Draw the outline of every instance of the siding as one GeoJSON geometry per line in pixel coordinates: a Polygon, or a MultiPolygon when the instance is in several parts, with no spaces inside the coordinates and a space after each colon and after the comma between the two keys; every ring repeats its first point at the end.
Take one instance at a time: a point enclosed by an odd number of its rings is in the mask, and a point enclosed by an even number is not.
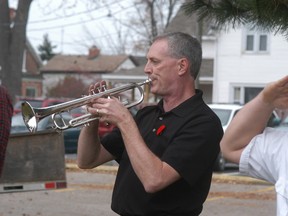
{"type": "Polygon", "coordinates": [[[225,103],[232,102],[232,86],[236,84],[253,87],[264,87],[267,83],[278,79],[288,74],[288,66],[287,62],[288,58],[288,41],[282,36],[275,36],[271,33],[270,42],[270,52],[266,54],[247,54],[242,52],[243,34],[243,29],[238,29],[236,30],[231,30],[227,32],[221,32],[218,36],[218,41],[215,59],[214,75],[216,76],[214,81],[213,96],[213,102],[220,102],[225,103]]]}

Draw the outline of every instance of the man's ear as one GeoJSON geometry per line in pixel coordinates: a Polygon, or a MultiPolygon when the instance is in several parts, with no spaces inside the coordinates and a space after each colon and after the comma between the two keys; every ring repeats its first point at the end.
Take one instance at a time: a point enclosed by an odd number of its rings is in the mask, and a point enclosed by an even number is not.
{"type": "Polygon", "coordinates": [[[182,58],[178,60],[178,72],[179,76],[181,76],[185,74],[187,71],[188,73],[188,70],[189,64],[187,59],[186,58],[182,58]]]}

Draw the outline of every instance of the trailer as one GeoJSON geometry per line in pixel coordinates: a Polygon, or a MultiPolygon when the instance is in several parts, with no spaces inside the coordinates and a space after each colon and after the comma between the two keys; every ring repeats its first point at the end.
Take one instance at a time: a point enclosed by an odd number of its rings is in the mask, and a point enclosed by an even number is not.
{"type": "Polygon", "coordinates": [[[24,133],[14,134],[10,136],[7,148],[5,160],[2,174],[0,178],[0,193],[14,192],[38,190],[46,190],[67,188],[64,144],[63,134],[53,131],[41,131],[36,133],[24,133]]]}

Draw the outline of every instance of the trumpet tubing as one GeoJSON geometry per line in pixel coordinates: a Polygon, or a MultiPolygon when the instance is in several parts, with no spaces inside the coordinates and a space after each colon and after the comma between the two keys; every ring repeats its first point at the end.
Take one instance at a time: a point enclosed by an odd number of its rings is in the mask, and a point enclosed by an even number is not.
{"type": "Polygon", "coordinates": [[[103,97],[110,97],[123,92],[136,88],[140,93],[140,99],[132,102],[125,105],[126,108],[130,108],[139,104],[143,101],[144,97],[144,92],[141,86],[150,83],[152,80],[148,79],[143,82],[139,83],[132,83],[122,86],[106,90],[101,92],[86,96],[59,104],[47,107],[41,108],[33,108],[27,101],[22,103],[22,114],[24,122],[26,126],[30,132],[36,132],[39,120],[47,116],[52,115],[52,117],[55,127],[60,130],[64,130],[73,127],[77,127],[88,123],[97,119],[98,118],[88,113],[76,118],[70,120],[67,125],[62,119],[64,126],[60,126],[55,119],[58,114],[60,115],[63,112],[69,112],[69,110],[86,105],[95,99],[103,97]]]}

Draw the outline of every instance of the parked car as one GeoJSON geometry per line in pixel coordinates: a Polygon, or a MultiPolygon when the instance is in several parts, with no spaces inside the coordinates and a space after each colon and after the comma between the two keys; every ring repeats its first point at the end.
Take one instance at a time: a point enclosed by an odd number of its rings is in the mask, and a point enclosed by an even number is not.
{"type": "Polygon", "coordinates": [[[42,107],[43,99],[27,98],[25,99],[20,99],[14,104],[13,113],[15,115],[21,112],[21,105],[24,101],[28,101],[32,107],[42,107]]]}
{"type": "MultiPolygon", "coordinates": [[[[232,120],[233,118],[242,107],[242,105],[232,104],[209,104],[209,106],[216,114],[219,118],[221,122],[223,129],[224,133],[225,131],[232,120]]],[[[214,168],[215,171],[224,171],[228,162],[223,156],[224,155],[220,152],[215,163],[214,168]]],[[[267,124],[267,127],[276,127],[280,124],[279,118],[276,112],[273,112],[267,124]]]]}
{"type": "MultiPolygon", "coordinates": [[[[219,118],[221,122],[223,129],[224,132],[236,114],[242,107],[241,105],[231,104],[209,104],[209,106],[216,114],[219,118]]],[[[222,152],[220,152],[214,165],[214,170],[217,171],[224,171],[226,167],[227,162],[225,158],[223,156],[222,152]]]]}
{"type": "Polygon", "coordinates": [[[10,133],[13,134],[26,132],[30,132],[29,131],[24,123],[23,118],[21,113],[17,113],[19,114],[15,114],[12,118],[11,123],[11,129],[10,133]]]}
{"type": "Polygon", "coordinates": [[[279,125],[278,125],[274,128],[281,130],[287,131],[288,133],[288,116],[286,117],[285,118],[281,120],[280,118],[279,121],[279,125]]]}
{"type": "MultiPolygon", "coordinates": [[[[75,127],[77,128],[72,128],[65,130],[63,130],[64,141],[65,149],[65,153],[76,153],[77,151],[77,145],[78,139],[80,132],[80,127],[75,127]]],[[[12,117],[11,130],[11,134],[22,133],[28,133],[29,131],[24,123],[23,118],[21,113],[18,113],[12,117]]],[[[39,121],[37,129],[37,131],[49,130],[53,130],[54,126],[51,116],[47,116],[39,121]]],[[[65,122],[67,122],[71,119],[70,115],[66,114],[62,114],[62,116],[65,122]]],[[[62,120],[61,122],[60,117],[56,117],[57,124],[62,125],[63,125],[62,120]]]]}

